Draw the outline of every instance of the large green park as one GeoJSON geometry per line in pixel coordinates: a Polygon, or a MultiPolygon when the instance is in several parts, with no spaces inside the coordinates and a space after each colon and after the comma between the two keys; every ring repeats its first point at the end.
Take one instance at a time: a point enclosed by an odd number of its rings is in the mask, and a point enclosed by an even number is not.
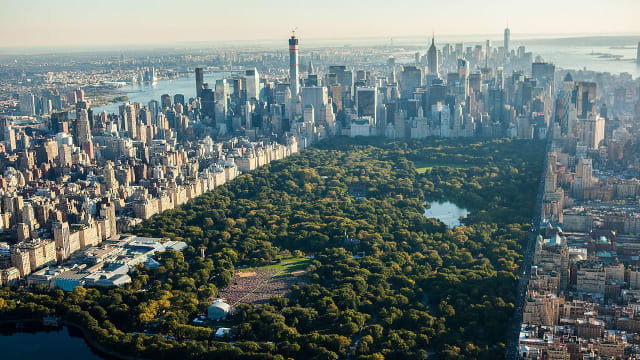
{"type": "Polygon", "coordinates": [[[518,268],[522,260],[544,155],[543,145],[532,141],[503,139],[429,139],[422,141],[394,141],[377,138],[355,139],[333,138],[292,156],[257,169],[180,207],[149,219],[133,230],[135,234],[184,241],[189,245],[183,252],[164,252],[156,256],[161,265],[153,269],[140,266],[132,273],[133,282],[118,288],[76,288],[72,293],[43,287],[0,289],[0,319],[21,319],[55,315],[86,328],[86,335],[115,351],[136,357],[167,359],[384,359],[424,359],[436,354],[439,359],[502,359],[508,322],[517,297],[518,268]],[[193,319],[204,313],[218,292],[231,284],[238,273],[262,268],[273,269],[279,275],[305,271],[285,295],[272,297],[266,304],[238,304],[223,325],[232,328],[232,340],[215,338],[216,323],[193,324],[193,319]],[[435,219],[423,217],[426,200],[448,200],[471,211],[463,225],[451,229],[435,219]]]}

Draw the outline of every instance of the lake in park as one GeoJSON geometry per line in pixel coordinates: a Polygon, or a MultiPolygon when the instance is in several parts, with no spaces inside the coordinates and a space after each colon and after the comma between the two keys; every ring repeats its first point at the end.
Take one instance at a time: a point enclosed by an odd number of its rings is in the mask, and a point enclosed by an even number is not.
{"type": "Polygon", "coordinates": [[[40,360],[44,359],[51,360],[65,360],[74,359],[93,360],[110,359],[106,355],[102,355],[97,353],[87,344],[79,330],[72,328],[65,327],[55,328],[43,328],[41,325],[35,326],[26,323],[25,327],[16,331],[15,326],[4,326],[0,332],[0,348],[2,351],[0,359],[40,360]]]}
{"type": "Polygon", "coordinates": [[[424,216],[430,218],[434,218],[445,224],[450,228],[454,228],[456,226],[462,225],[460,219],[466,217],[469,213],[468,209],[462,208],[451,202],[447,201],[434,201],[432,202],[425,202],[425,205],[430,203],[430,208],[425,208],[424,216]]]}

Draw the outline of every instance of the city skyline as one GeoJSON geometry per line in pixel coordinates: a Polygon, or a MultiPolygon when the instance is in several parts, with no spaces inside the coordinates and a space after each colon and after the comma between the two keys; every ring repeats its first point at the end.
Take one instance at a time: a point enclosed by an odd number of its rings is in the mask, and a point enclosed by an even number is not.
{"type": "Polygon", "coordinates": [[[501,0],[490,9],[478,3],[466,0],[450,4],[431,5],[412,0],[391,4],[377,0],[363,4],[353,1],[349,2],[330,0],[321,7],[295,3],[288,0],[279,0],[263,4],[253,0],[239,4],[222,4],[193,0],[186,4],[161,1],[90,3],[67,0],[57,2],[57,7],[49,8],[43,1],[5,2],[3,12],[0,16],[0,48],[56,46],[111,46],[120,45],[234,41],[265,41],[277,39],[299,26],[298,37],[309,39],[387,38],[409,36],[428,36],[433,32],[447,36],[471,34],[499,34],[509,24],[516,40],[519,34],[640,34],[640,25],[633,22],[633,14],[640,10],[640,3],[632,0],[620,0],[618,6],[627,10],[612,18],[600,16],[608,10],[608,4],[591,0],[586,1],[570,0],[559,3],[548,0],[542,0],[533,5],[514,4],[501,0]],[[326,18],[332,18],[331,26],[326,26],[326,18]],[[442,14],[456,14],[450,17],[442,14]]]}

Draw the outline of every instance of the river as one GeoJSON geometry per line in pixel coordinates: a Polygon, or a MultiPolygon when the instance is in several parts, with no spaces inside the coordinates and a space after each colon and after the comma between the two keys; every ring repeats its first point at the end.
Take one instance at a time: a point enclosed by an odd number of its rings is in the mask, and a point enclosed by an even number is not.
{"type": "MultiPolygon", "coordinates": [[[[94,107],[94,113],[98,114],[104,111],[111,113],[118,113],[120,105],[127,102],[133,103],[138,102],[144,106],[148,106],[149,101],[154,99],[160,102],[161,95],[166,94],[170,94],[173,102],[173,95],[178,94],[183,94],[186,102],[191,98],[195,98],[196,94],[195,75],[191,74],[174,79],[156,81],[156,84],[145,83],[128,85],[118,89],[123,92],[128,96],[128,101],[112,103],[107,105],[94,107]]],[[[204,83],[208,83],[210,88],[214,88],[216,80],[221,78],[226,74],[223,72],[204,73],[204,83]]]]}

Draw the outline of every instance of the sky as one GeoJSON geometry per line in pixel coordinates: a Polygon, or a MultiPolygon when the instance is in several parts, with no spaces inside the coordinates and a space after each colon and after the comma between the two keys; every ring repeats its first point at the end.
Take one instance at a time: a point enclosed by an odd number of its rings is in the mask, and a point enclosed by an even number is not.
{"type": "Polygon", "coordinates": [[[110,0],[0,0],[0,47],[79,46],[92,46],[138,44],[166,44],[199,41],[211,42],[237,40],[270,40],[288,37],[292,29],[298,27],[297,34],[302,39],[386,38],[406,36],[428,36],[433,32],[444,35],[501,34],[508,22],[514,40],[523,34],[640,34],[640,21],[632,21],[640,12],[640,0],[367,0],[110,0]]]}

